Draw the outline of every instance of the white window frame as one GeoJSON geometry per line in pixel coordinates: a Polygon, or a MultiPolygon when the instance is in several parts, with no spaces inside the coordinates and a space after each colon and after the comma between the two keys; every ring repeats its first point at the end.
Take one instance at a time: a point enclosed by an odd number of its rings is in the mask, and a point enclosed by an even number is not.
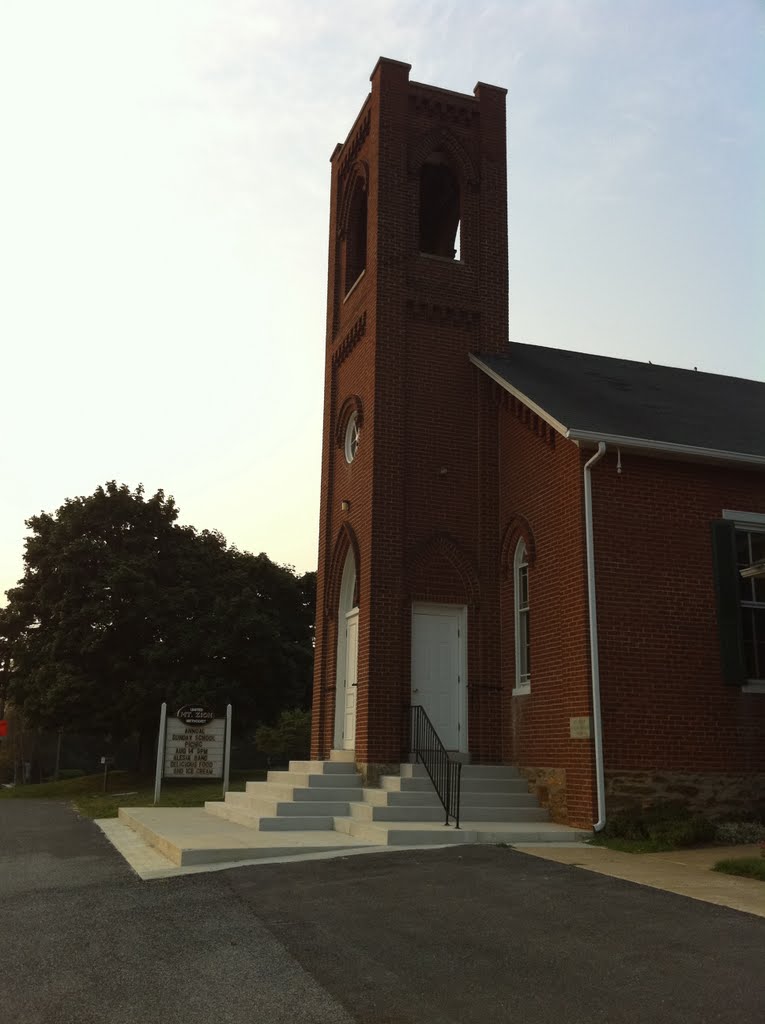
{"type": "Polygon", "coordinates": [[[353,411],[346,426],[344,444],[344,451],[346,462],[351,465],[357,455],[360,442],[360,427],[358,423],[358,415],[357,411],[353,411]]]}
{"type": "Polygon", "coordinates": [[[524,652],[522,641],[522,632],[521,623],[525,616],[525,634],[530,648],[529,620],[530,610],[528,568],[528,555],[525,541],[521,537],[516,546],[513,562],[514,607],[515,684],[512,695],[521,695],[530,693],[531,685],[531,675],[530,671],[523,672],[524,652]],[[526,585],[526,603],[522,606],[521,595],[521,571],[525,569],[526,585]]]}
{"type": "MultiPolygon", "coordinates": [[[[758,513],[735,510],[724,509],[722,513],[723,519],[732,521],[737,530],[749,532],[765,532],[765,513],[758,513]]],[[[765,694],[765,679],[749,679],[741,688],[743,692],[765,694]]],[[[755,606],[750,602],[743,602],[742,608],[759,607],[759,602],[755,606]]]]}

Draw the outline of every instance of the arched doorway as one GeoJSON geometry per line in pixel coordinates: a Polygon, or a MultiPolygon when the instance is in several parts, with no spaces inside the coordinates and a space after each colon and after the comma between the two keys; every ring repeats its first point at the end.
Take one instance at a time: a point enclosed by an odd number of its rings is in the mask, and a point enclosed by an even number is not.
{"type": "Polygon", "coordinates": [[[358,639],[359,614],[357,592],[357,570],[352,546],[346,556],[341,583],[337,617],[338,629],[334,748],[339,749],[354,750],[355,745],[357,688],[358,639]]]}

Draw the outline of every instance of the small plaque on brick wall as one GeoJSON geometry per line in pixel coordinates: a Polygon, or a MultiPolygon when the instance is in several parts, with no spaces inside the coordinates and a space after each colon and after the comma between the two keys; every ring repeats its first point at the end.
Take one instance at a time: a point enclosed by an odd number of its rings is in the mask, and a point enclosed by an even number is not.
{"type": "Polygon", "coordinates": [[[570,717],[570,737],[576,739],[587,739],[591,738],[591,716],[583,716],[581,717],[570,717]]]}

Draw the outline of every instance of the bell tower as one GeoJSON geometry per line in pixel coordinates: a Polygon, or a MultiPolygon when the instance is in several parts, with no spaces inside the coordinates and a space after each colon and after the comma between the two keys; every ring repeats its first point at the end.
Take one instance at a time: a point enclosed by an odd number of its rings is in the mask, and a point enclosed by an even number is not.
{"type": "Polygon", "coordinates": [[[419,671],[430,673],[440,645],[426,618],[456,615],[455,722],[451,746],[480,761],[500,757],[496,416],[486,379],[469,363],[470,352],[502,353],[508,340],[505,90],[479,83],[471,96],[410,81],[408,64],[381,58],[371,75],[372,87],[346,140],[331,154],[332,169],[312,757],[327,757],[331,748],[347,748],[370,780],[407,755],[407,713],[419,671]]]}

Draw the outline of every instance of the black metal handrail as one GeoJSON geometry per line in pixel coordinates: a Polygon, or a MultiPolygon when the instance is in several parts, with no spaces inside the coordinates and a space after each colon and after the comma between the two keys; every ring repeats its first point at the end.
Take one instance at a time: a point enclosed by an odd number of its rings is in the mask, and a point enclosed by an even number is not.
{"type": "Polygon", "coordinates": [[[445,825],[448,826],[450,817],[454,818],[455,828],[459,829],[461,774],[461,762],[452,760],[442,742],[423,707],[418,705],[410,707],[411,717],[411,732],[410,749],[427,772],[445,811],[445,825]]]}

